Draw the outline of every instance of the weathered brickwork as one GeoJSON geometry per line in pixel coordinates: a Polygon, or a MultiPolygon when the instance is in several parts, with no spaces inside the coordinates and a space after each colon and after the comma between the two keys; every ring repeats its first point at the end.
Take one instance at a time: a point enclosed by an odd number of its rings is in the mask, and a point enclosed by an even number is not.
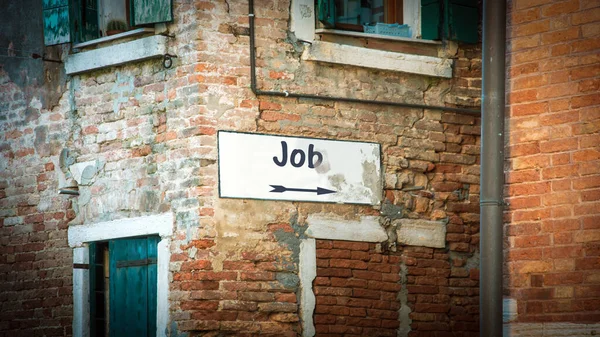
{"type": "Polygon", "coordinates": [[[521,322],[598,322],[600,318],[600,279],[597,274],[600,267],[600,94],[600,6],[595,1],[524,1],[514,0],[509,7],[507,90],[507,158],[506,193],[509,204],[506,214],[505,287],[507,296],[517,300],[518,315],[515,320],[521,322]]]}
{"type": "MultiPolygon", "coordinates": [[[[356,334],[423,336],[471,336],[477,334],[478,295],[479,171],[480,118],[443,111],[296,98],[256,96],[250,90],[248,5],[245,1],[174,1],[174,23],[168,24],[169,52],[177,56],[171,68],[165,69],[160,60],[148,60],[67,77],[67,88],[57,101],[42,101],[31,88],[20,88],[0,67],[0,336],[71,336],[73,312],[73,252],[67,241],[67,228],[111,220],[172,212],[176,221],[170,246],[169,281],[169,333],[174,336],[260,335],[297,336],[302,332],[300,316],[299,265],[300,241],[306,238],[306,220],[309,214],[332,214],[351,221],[362,215],[379,216],[391,239],[380,244],[319,240],[317,250],[318,275],[313,286],[318,301],[314,317],[318,335],[345,333],[356,334]],[[224,199],[218,197],[217,130],[227,130],[374,142],[382,145],[383,204],[379,207],[351,205],[224,199]],[[401,218],[447,221],[445,248],[397,246],[394,227],[401,218]],[[59,157],[66,148],[73,163],[93,162],[96,170],[88,185],[79,185],[79,196],[57,195],[65,168],[59,157]],[[366,305],[352,307],[325,292],[340,291],[345,299],[366,305]],[[341,275],[323,275],[334,267],[341,275]],[[355,281],[367,287],[353,287],[355,281]]],[[[454,79],[444,79],[301,60],[302,46],[288,30],[290,1],[255,1],[258,87],[263,89],[435,105],[479,108],[481,80],[481,47],[451,44],[427,48],[454,60],[454,79]]]]}
{"type": "Polygon", "coordinates": [[[1,131],[0,152],[0,275],[0,336],[30,336],[34,335],[61,336],[70,334],[72,319],[72,252],[66,244],[68,222],[74,218],[70,201],[58,196],[53,179],[56,169],[51,159],[60,149],[61,139],[66,138],[69,122],[64,120],[65,110],[49,111],[41,108],[41,100],[23,91],[8,78],[7,73],[0,69],[0,100],[2,108],[0,115],[1,131]]]}
{"type": "MultiPolygon", "coordinates": [[[[279,336],[297,336],[299,332],[298,302],[296,292],[298,285],[298,277],[293,272],[293,266],[288,263],[277,261],[275,255],[244,251],[239,258],[224,260],[221,267],[213,267],[214,262],[210,261],[211,255],[217,255],[218,251],[211,249],[216,246],[214,240],[193,240],[181,249],[185,250],[192,249],[196,252],[193,259],[184,254],[172,255],[172,265],[179,265],[179,271],[173,273],[172,309],[178,313],[174,316],[181,331],[191,332],[190,336],[201,335],[207,331],[218,331],[238,336],[264,335],[279,336]]],[[[292,233],[292,228],[286,224],[269,225],[271,231],[283,230],[292,233]]]]}
{"type": "Polygon", "coordinates": [[[314,282],[314,290],[316,297],[316,307],[314,316],[316,331],[319,336],[363,336],[367,335],[384,336],[396,336],[400,323],[398,319],[398,311],[401,307],[398,293],[401,289],[400,280],[400,259],[398,255],[392,255],[377,253],[375,244],[357,242],[317,240],[317,276],[314,282]]]}
{"type": "Polygon", "coordinates": [[[456,254],[445,250],[420,247],[407,247],[402,254],[402,266],[406,268],[406,278],[407,298],[411,311],[410,317],[412,321],[411,327],[413,331],[408,336],[441,335],[450,333],[454,336],[479,336],[478,314],[479,310],[478,284],[479,274],[477,256],[467,259],[460,257],[451,257],[456,254]]]}

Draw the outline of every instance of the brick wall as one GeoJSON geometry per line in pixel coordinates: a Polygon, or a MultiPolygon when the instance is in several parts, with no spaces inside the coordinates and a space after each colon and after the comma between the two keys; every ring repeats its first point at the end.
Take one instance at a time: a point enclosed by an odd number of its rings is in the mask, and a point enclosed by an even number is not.
{"type": "Polygon", "coordinates": [[[506,190],[507,200],[510,204],[506,213],[505,287],[506,295],[517,300],[519,322],[596,322],[600,320],[600,279],[597,272],[600,267],[600,94],[600,6],[595,1],[514,1],[509,5],[507,99],[508,105],[507,128],[508,132],[506,190]]]}
{"type": "Polygon", "coordinates": [[[219,254],[214,250],[215,244],[213,240],[193,240],[181,249],[196,248],[197,252],[193,260],[184,254],[172,255],[172,263],[179,265],[179,271],[174,273],[172,288],[175,294],[172,308],[176,313],[173,318],[179,323],[178,328],[184,332],[190,332],[192,336],[201,335],[208,331],[219,331],[237,336],[253,336],[258,334],[266,336],[297,336],[299,332],[298,303],[296,293],[298,277],[290,272],[288,264],[276,261],[275,255],[249,252],[243,252],[240,258],[226,260],[217,271],[209,259],[212,254],[219,254]]]}
{"type": "Polygon", "coordinates": [[[400,307],[400,300],[398,294],[401,288],[400,282],[400,256],[377,253],[375,244],[360,242],[317,240],[317,276],[314,282],[314,291],[316,298],[316,305],[314,319],[317,335],[322,336],[396,336],[400,323],[398,319],[398,311],[400,307]]]}
{"type": "Polygon", "coordinates": [[[68,222],[75,217],[70,202],[56,195],[56,184],[52,181],[56,168],[51,159],[60,143],[59,139],[65,137],[69,122],[61,111],[51,111],[41,108],[41,101],[25,92],[11,81],[7,72],[0,68],[0,153],[0,336],[31,336],[35,335],[62,336],[71,334],[72,308],[72,252],[66,245],[68,222]]]}
{"type": "MultiPolygon", "coordinates": [[[[190,336],[228,334],[296,335],[300,332],[298,286],[299,248],[309,214],[325,214],[351,220],[363,215],[379,215],[383,225],[400,218],[448,221],[445,249],[399,247],[392,254],[375,253],[373,245],[358,244],[354,255],[381,256],[381,265],[391,279],[401,278],[390,288],[401,290],[397,298],[388,292],[390,309],[402,302],[407,310],[379,312],[365,310],[364,321],[381,319],[381,327],[392,331],[398,323],[410,335],[455,332],[469,335],[476,327],[477,297],[479,170],[479,118],[440,111],[292,98],[256,97],[250,92],[247,2],[223,1],[174,1],[174,23],[169,24],[169,52],[178,55],[171,69],[164,69],[160,61],[150,60],[72,76],[57,104],[42,106],[38,97],[2,73],[0,83],[2,114],[0,121],[0,265],[0,336],[70,335],[72,319],[72,251],[67,244],[67,227],[170,211],[175,218],[170,267],[170,330],[190,336]],[[381,143],[384,198],[383,207],[225,199],[218,198],[216,129],[374,142],[381,143]],[[90,186],[80,186],[80,197],[57,195],[60,167],[54,166],[63,147],[71,150],[77,162],[99,161],[99,169],[90,186]]],[[[366,98],[401,100],[411,103],[478,107],[481,81],[480,47],[449,44],[439,51],[455,60],[455,79],[438,79],[403,73],[301,61],[299,47],[288,30],[290,1],[255,1],[259,88],[366,98]]],[[[366,291],[360,300],[369,300],[372,293],[366,291]]]]}
{"type": "Polygon", "coordinates": [[[477,257],[468,259],[463,258],[450,251],[421,247],[407,247],[402,254],[403,265],[406,269],[407,300],[411,309],[410,317],[412,321],[410,336],[421,336],[429,334],[434,336],[452,333],[453,336],[479,336],[479,321],[478,317],[479,309],[479,282],[479,273],[477,257]]]}

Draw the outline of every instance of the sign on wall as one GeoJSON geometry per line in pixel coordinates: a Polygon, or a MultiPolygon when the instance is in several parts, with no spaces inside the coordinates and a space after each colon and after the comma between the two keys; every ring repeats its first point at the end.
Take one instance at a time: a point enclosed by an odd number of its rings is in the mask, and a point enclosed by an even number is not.
{"type": "Polygon", "coordinates": [[[312,138],[292,137],[219,131],[218,136],[219,174],[219,196],[226,198],[239,198],[364,204],[376,205],[380,203],[382,191],[381,174],[380,145],[376,143],[330,140],[312,138]]]}

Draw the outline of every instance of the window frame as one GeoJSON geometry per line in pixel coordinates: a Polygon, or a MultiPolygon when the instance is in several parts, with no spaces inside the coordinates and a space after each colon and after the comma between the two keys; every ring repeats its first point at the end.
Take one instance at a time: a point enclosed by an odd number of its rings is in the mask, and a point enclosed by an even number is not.
{"type": "MultiPolygon", "coordinates": [[[[407,24],[411,29],[411,37],[402,37],[403,39],[416,40],[420,40],[421,30],[420,18],[421,14],[420,7],[421,9],[421,0],[415,0],[413,1],[402,1],[402,7],[400,11],[397,7],[395,15],[399,12],[402,12],[402,19],[400,24],[407,24]]],[[[336,27],[328,27],[324,24],[320,22],[324,19],[323,15],[318,11],[325,9],[325,10],[334,11],[334,7],[326,8],[315,6],[314,11],[319,12],[315,14],[316,18],[316,22],[314,23],[316,31],[343,31],[352,32],[358,34],[367,34],[371,37],[375,35],[384,39],[392,37],[398,38],[398,36],[379,34],[372,34],[364,32],[360,32],[353,29],[345,29],[341,27],[347,25],[335,23],[336,27]]],[[[390,0],[382,0],[386,3],[390,3],[390,0]]],[[[301,0],[300,2],[306,2],[301,0]]],[[[335,0],[329,0],[332,2],[335,0]]],[[[400,1],[402,0],[395,0],[400,1]]]]}
{"type": "Polygon", "coordinates": [[[439,57],[445,53],[441,41],[427,40],[344,31],[328,29],[316,29],[316,9],[314,0],[292,0],[290,29],[299,41],[305,42],[302,60],[306,61],[347,65],[381,70],[402,72],[435,77],[451,78],[453,59],[446,57],[439,57]],[[338,38],[355,38],[376,39],[382,42],[390,41],[396,46],[402,44],[406,52],[381,50],[377,48],[367,48],[339,43],[338,38]],[[412,52],[413,49],[432,49],[433,54],[420,54],[412,52]],[[320,41],[320,35],[331,34],[333,38],[330,42],[320,41]]]}
{"type": "Polygon", "coordinates": [[[43,0],[43,12],[44,44],[48,46],[67,43],[71,43],[77,47],[87,46],[120,38],[150,32],[141,28],[156,27],[161,28],[174,20],[173,9],[173,0],[155,0],[151,2],[142,2],[142,0],[122,0],[125,7],[125,14],[128,27],[135,27],[122,33],[108,36],[103,26],[108,24],[108,18],[104,17],[106,7],[103,0],[90,0],[86,1],[80,0],[43,0]],[[93,19],[85,20],[88,15],[93,15],[93,19]],[[136,33],[128,33],[133,30],[136,33]],[[105,33],[102,37],[100,33],[105,33]],[[92,7],[88,6],[91,2],[92,7]]]}

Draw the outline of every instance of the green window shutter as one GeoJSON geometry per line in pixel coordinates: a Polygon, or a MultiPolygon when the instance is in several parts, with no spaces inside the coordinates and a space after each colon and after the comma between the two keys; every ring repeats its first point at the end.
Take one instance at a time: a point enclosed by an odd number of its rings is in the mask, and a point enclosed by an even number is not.
{"type": "Polygon", "coordinates": [[[72,29],[74,35],[73,42],[79,43],[99,38],[98,6],[98,0],[71,0],[71,16],[73,28],[72,29]]]}
{"type": "Polygon", "coordinates": [[[335,15],[336,13],[335,8],[335,4],[334,0],[318,0],[318,19],[325,27],[329,28],[333,28],[335,25],[335,15]]]}
{"type": "Polygon", "coordinates": [[[82,23],[83,41],[87,41],[99,38],[99,31],[98,8],[98,0],[82,0],[83,4],[83,12],[85,15],[83,18],[82,23]]]}
{"type": "Polygon", "coordinates": [[[442,17],[441,13],[442,7],[441,0],[421,0],[421,31],[422,39],[433,40],[438,40],[441,38],[440,33],[440,25],[442,17]]]}
{"type": "Polygon", "coordinates": [[[479,39],[478,29],[479,27],[479,15],[478,0],[447,0],[448,2],[446,6],[447,10],[445,20],[446,24],[444,30],[448,39],[451,40],[468,43],[477,43],[479,39]]]}
{"type": "Polygon", "coordinates": [[[147,24],[165,22],[169,22],[173,20],[172,9],[172,0],[130,0],[130,8],[131,22],[133,26],[147,24]]]}
{"type": "Polygon", "coordinates": [[[42,0],[44,36],[44,44],[47,46],[71,42],[71,29],[69,11],[69,0],[42,0]]]}
{"type": "Polygon", "coordinates": [[[156,313],[157,269],[156,262],[158,237],[145,237],[109,241],[110,289],[110,312],[109,316],[110,322],[110,336],[129,336],[156,337],[156,313]]]}

